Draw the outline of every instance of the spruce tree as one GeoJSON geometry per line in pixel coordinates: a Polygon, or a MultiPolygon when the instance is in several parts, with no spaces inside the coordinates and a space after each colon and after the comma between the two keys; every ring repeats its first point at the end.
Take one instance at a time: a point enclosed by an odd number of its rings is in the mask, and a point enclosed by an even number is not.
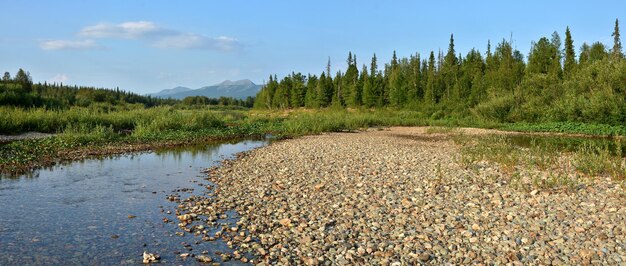
{"type": "Polygon", "coordinates": [[[458,59],[456,56],[454,45],[454,37],[451,33],[450,40],[448,50],[443,60],[444,61],[442,67],[441,72],[443,76],[443,84],[444,86],[443,91],[448,101],[452,101],[451,95],[456,94],[452,92],[454,87],[457,80],[457,75],[458,59]]]}
{"type": "Polygon", "coordinates": [[[427,82],[425,92],[424,100],[427,105],[433,105],[437,102],[436,96],[435,71],[435,56],[433,51],[431,51],[428,62],[427,75],[427,82]]]}
{"type": "Polygon", "coordinates": [[[11,81],[11,76],[9,72],[5,72],[3,76],[2,81],[6,82],[11,81]]]}
{"type": "Polygon", "coordinates": [[[564,72],[566,76],[569,76],[576,66],[576,58],[573,42],[570,31],[569,27],[566,27],[565,38],[565,55],[564,68],[564,72]]]}
{"type": "Polygon", "coordinates": [[[614,43],[613,47],[612,52],[613,57],[619,59],[623,58],[621,40],[620,41],[619,23],[617,18],[615,21],[615,25],[614,30],[612,34],[612,36],[614,39],[614,43]]]}

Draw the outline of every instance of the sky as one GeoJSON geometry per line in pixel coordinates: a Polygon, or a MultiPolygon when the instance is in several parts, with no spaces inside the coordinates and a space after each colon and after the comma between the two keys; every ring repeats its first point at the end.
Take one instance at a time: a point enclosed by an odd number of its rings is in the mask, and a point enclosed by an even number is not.
{"type": "Polygon", "coordinates": [[[348,51],[357,54],[357,64],[368,64],[375,52],[380,65],[389,61],[394,50],[400,58],[418,53],[425,57],[432,51],[447,50],[450,34],[454,34],[456,52],[465,54],[473,47],[485,53],[488,39],[494,44],[504,39],[512,40],[514,46],[526,56],[530,50],[531,42],[557,31],[563,40],[565,29],[569,25],[577,52],[582,43],[600,41],[611,46],[613,41],[611,36],[616,18],[626,21],[626,1],[417,1],[326,1],[236,1],[96,0],[0,0],[0,26],[0,71],[9,71],[13,76],[20,67],[29,72],[35,82],[62,82],[68,84],[122,89],[142,94],[183,86],[194,89],[228,80],[249,79],[260,85],[275,73],[280,78],[292,72],[320,74],[330,57],[332,71],[345,70],[348,51]]]}

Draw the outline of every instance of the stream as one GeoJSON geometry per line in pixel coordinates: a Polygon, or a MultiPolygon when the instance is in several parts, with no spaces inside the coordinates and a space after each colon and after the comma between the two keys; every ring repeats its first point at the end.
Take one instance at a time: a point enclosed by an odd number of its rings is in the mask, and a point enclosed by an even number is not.
{"type": "Polygon", "coordinates": [[[169,195],[177,194],[182,198],[203,194],[210,183],[203,178],[202,170],[234,156],[238,153],[266,145],[267,140],[244,140],[238,142],[211,144],[131,154],[98,159],[87,159],[36,171],[28,175],[15,178],[0,178],[0,265],[90,265],[141,264],[143,251],[160,254],[162,264],[193,265],[197,263],[194,258],[182,258],[178,253],[206,254],[219,261],[218,253],[230,251],[223,241],[201,241],[200,237],[191,234],[177,235],[180,231],[175,223],[165,223],[164,218],[176,222],[175,210],[177,203],[166,200],[169,195]]]}

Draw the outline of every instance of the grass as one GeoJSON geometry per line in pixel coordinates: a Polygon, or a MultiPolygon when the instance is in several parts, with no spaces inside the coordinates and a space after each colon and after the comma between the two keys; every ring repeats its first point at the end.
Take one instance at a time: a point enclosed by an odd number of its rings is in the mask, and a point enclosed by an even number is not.
{"type": "MultiPolygon", "coordinates": [[[[555,171],[554,165],[558,165],[560,156],[569,156],[578,174],[589,176],[601,175],[623,180],[626,172],[621,152],[621,141],[604,146],[593,143],[584,144],[567,141],[566,143],[533,139],[522,145],[514,138],[496,135],[477,139],[461,135],[455,128],[462,126],[524,131],[540,131],[613,135],[625,135],[624,127],[565,123],[537,124],[500,124],[469,118],[434,119],[419,112],[407,110],[385,109],[312,110],[304,109],[281,111],[267,110],[262,111],[237,108],[194,107],[157,107],[147,109],[137,105],[114,106],[101,105],[88,108],[75,107],[67,110],[46,110],[41,108],[25,109],[10,107],[0,107],[0,134],[11,134],[32,131],[55,133],[55,137],[39,140],[26,140],[0,145],[0,172],[20,173],[26,170],[53,163],[65,154],[77,149],[101,151],[113,146],[136,145],[142,144],[149,145],[196,143],[210,140],[239,138],[249,136],[260,136],[269,133],[279,138],[342,131],[354,131],[375,127],[402,126],[431,126],[426,132],[430,134],[454,134],[456,141],[463,145],[461,161],[468,166],[484,160],[498,163],[513,177],[520,167],[532,167],[544,171],[555,171]],[[615,152],[619,145],[619,155],[615,152]]],[[[540,177],[544,184],[566,184],[558,180],[565,178],[556,172],[553,177],[540,177]]]]}
{"type": "Polygon", "coordinates": [[[504,172],[513,186],[522,187],[526,189],[539,188],[574,188],[581,182],[592,177],[608,177],[617,181],[625,181],[626,173],[626,162],[622,153],[624,145],[620,140],[566,137],[544,137],[493,135],[477,137],[472,137],[459,135],[454,138],[455,142],[461,146],[461,155],[460,162],[466,167],[476,169],[481,162],[487,162],[496,163],[504,172]]]}
{"type": "Polygon", "coordinates": [[[503,130],[525,132],[550,132],[561,133],[578,134],[610,136],[626,136],[626,126],[618,125],[592,124],[572,122],[550,122],[548,123],[530,124],[526,123],[504,124],[497,126],[503,130]]]}

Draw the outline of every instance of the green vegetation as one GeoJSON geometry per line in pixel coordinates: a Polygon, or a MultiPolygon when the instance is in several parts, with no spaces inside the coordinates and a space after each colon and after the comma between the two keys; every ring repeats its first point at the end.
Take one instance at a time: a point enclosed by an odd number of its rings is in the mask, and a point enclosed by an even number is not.
{"type": "Polygon", "coordinates": [[[59,109],[67,109],[73,107],[94,107],[104,109],[115,109],[134,108],[138,105],[145,107],[150,107],[167,105],[171,106],[176,105],[211,105],[234,106],[252,107],[254,100],[251,96],[244,100],[236,99],[228,97],[221,97],[218,99],[209,98],[204,96],[191,96],[181,100],[155,98],[148,96],[142,96],[137,94],[116,89],[108,89],[89,87],[68,86],[61,84],[54,84],[42,83],[33,84],[30,74],[22,69],[19,69],[13,78],[9,72],[5,72],[0,82],[0,106],[12,106],[24,108],[42,108],[54,110],[59,109]]]}
{"type": "MultiPolygon", "coordinates": [[[[399,59],[394,52],[391,61],[379,70],[376,55],[359,70],[356,55],[349,53],[346,72],[338,71],[333,78],[329,59],[326,71],[317,76],[293,73],[280,80],[274,75],[254,99],[239,100],[228,98],[189,97],[183,100],[158,99],[122,91],[51,84],[33,84],[29,74],[20,69],[14,78],[7,71],[0,83],[0,134],[14,134],[32,131],[57,134],[47,139],[17,141],[0,145],[0,173],[22,173],[29,169],[87,155],[109,154],[212,140],[264,135],[270,133],[279,137],[286,137],[334,131],[351,131],[373,127],[400,126],[435,126],[426,133],[443,134],[457,134],[456,127],[494,128],[513,131],[578,133],[595,135],[626,136],[626,66],[619,36],[619,25],[617,20],[613,31],[614,44],[609,51],[602,43],[582,44],[577,59],[570,30],[566,27],[564,50],[557,32],[549,38],[543,37],[534,43],[527,59],[506,40],[501,41],[492,53],[489,41],[485,55],[474,49],[464,57],[456,54],[453,35],[446,54],[430,52],[426,60],[418,54],[399,59]],[[253,104],[255,110],[248,110],[253,104]]],[[[621,148],[618,154],[610,146],[578,145],[576,149],[564,151],[558,147],[571,145],[539,145],[520,147],[505,137],[493,137],[480,140],[464,140],[463,160],[469,164],[484,160],[498,162],[516,176],[520,165],[551,171],[555,176],[540,178],[542,184],[567,184],[572,172],[552,169],[564,152],[575,165],[577,175],[610,175],[621,179],[625,176],[621,148]]]]}
{"type": "Polygon", "coordinates": [[[493,135],[478,138],[457,134],[453,139],[461,146],[461,163],[471,169],[479,169],[481,164],[488,162],[497,163],[505,173],[505,177],[510,184],[524,189],[531,190],[535,188],[559,188],[566,187],[571,189],[587,180],[582,177],[608,177],[618,180],[626,180],[626,162],[623,157],[626,143],[618,139],[531,136],[525,135],[493,135]]]}
{"type": "Polygon", "coordinates": [[[565,30],[565,43],[563,48],[560,35],[555,31],[550,38],[543,37],[533,43],[526,60],[510,41],[502,40],[492,52],[489,41],[486,54],[473,49],[464,56],[456,54],[453,35],[446,53],[430,52],[428,57],[422,58],[419,53],[406,58],[398,58],[394,52],[391,60],[379,70],[377,56],[373,56],[369,66],[363,65],[360,71],[354,54],[348,53],[347,70],[331,74],[330,59],[325,72],[318,76],[293,73],[280,80],[274,75],[258,94],[254,105],[256,109],[328,108],[332,109],[387,108],[415,111],[432,120],[472,120],[484,124],[514,123],[559,125],[557,130],[566,130],[568,125],[577,125],[574,131],[584,133],[623,134],[621,128],[626,122],[626,63],[620,42],[619,25],[617,19],[613,30],[614,44],[609,51],[603,43],[582,44],[577,60],[573,37],[568,26],[565,30]],[[580,124],[592,124],[588,128],[580,124]]]}

